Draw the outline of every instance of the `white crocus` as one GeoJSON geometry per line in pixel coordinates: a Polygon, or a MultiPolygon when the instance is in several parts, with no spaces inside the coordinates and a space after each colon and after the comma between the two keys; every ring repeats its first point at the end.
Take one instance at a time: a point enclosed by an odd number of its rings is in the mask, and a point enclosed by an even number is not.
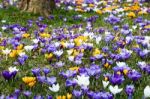
{"type": "Polygon", "coordinates": [[[3,20],[0,22],[5,23],[6,23],[6,20],[3,20]]]}
{"type": "Polygon", "coordinates": [[[6,55],[6,61],[8,57],[8,55],[11,51],[12,50],[7,48],[4,50],[2,50],[2,53],[6,55]]]}
{"type": "Polygon", "coordinates": [[[70,56],[67,58],[71,61],[74,61],[75,56],[74,58],[74,56],[70,56]]]}
{"type": "Polygon", "coordinates": [[[150,86],[146,86],[144,90],[144,97],[145,99],[150,97],[150,86]]]}
{"type": "Polygon", "coordinates": [[[90,76],[81,75],[80,77],[78,74],[77,79],[74,79],[77,83],[79,86],[88,86],[90,84],[89,77],[90,76]]]}
{"type": "Polygon", "coordinates": [[[20,54],[19,52],[19,56],[23,56],[26,55],[25,52],[21,52],[20,54]]]}
{"type": "Polygon", "coordinates": [[[49,89],[53,92],[58,92],[60,88],[59,84],[53,84],[51,88],[50,86],[49,89]]]}
{"type": "Polygon", "coordinates": [[[11,51],[12,50],[7,48],[4,50],[2,50],[3,54],[7,55],[6,54],[8,55],[11,51]]]}
{"type": "Polygon", "coordinates": [[[96,44],[100,44],[99,43],[102,39],[102,37],[100,36],[98,37],[96,37],[96,44]]]}
{"type": "Polygon", "coordinates": [[[73,49],[69,49],[71,50],[67,50],[68,55],[71,55],[73,53],[73,49]]]}
{"type": "Polygon", "coordinates": [[[73,10],[73,7],[69,6],[68,5],[68,10],[73,10]]]}
{"type": "Polygon", "coordinates": [[[116,63],[118,67],[123,67],[128,65],[124,62],[116,62],[116,63]]]}
{"type": "Polygon", "coordinates": [[[105,88],[109,85],[109,81],[102,81],[103,87],[105,88]]]}
{"type": "Polygon", "coordinates": [[[53,53],[57,56],[61,56],[63,54],[63,50],[58,50],[53,53]]]}
{"type": "Polygon", "coordinates": [[[3,29],[1,30],[6,30],[8,28],[5,26],[0,27],[3,29]]]}
{"type": "Polygon", "coordinates": [[[15,67],[10,67],[8,68],[9,72],[16,72],[14,71],[18,72],[20,70],[15,67]]]}
{"type": "Polygon", "coordinates": [[[33,43],[37,44],[39,41],[39,39],[33,39],[33,41],[32,39],[33,43]]]}
{"type": "Polygon", "coordinates": [[[31,51],[34,47],[35,46],[26,46],[23,48],[27,51],[31,51]]]}
{"type": "Polygon", "coordinates": [[[118,88],[118,85],[112,86],[113,85],[109,86],[109,88],[110,92],[114,94],[115,95],[119,93],[124,89],[122,88],[118,88]]]}

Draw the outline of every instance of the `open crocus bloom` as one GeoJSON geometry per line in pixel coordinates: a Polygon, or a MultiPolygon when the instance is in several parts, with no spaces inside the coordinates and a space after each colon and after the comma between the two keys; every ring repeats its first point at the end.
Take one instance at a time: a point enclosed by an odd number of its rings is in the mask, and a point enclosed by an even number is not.
{"type": "Polygon", "coordinates": [[[124,89],[122,88],[118,88],[118,85],[112,86],[113,85],[109,86],[109,89],[111,92],[112,93],[115,95],[119,93],[124,89]]]}
{"type": "Polygon", "coordinates": [[[59,84],[53,84],[51,88],[50,86],[49,89],[53,92],[58,92],[60,88],[59,84]]]}
{"type": "Polygon", "coordinates": [[[78,83],[79,86],[88,86],[90,84],[89,77],[90,76],[81,75],[80,77],[78,74],[77,79],[74,80],[78,83]]]}

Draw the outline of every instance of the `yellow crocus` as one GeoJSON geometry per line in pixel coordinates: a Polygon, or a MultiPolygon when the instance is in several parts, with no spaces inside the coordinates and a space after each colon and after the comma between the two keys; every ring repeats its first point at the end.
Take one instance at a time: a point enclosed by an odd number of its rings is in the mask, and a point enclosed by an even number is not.
{"type": "Polygon", "coordinates": [[[47,33],[40,33],[40,37],[45,38],[50,38],[51,35],[47,33]]]}
{"type": "Polygon", "coordinates": [[[50,59],[54,56],[53,55],[52,53],[48,54],[45,54],[45,58],[50,59]]]}
{"type": "Polygon", "coordinates": [[[24,38],[27,38],[31,36],[29,35],[31,34],[26,33],[22,34],[23,39],[24,38]]]}
{"type": "Polygon", "coordinates": [[[36,81],[35,81],[28,83],[29,88],[30,87],[33,87],[36,83],[36,81]]]}
{"type": "Polygon", "coordinates": [[[101,14],[102,14],[102,11],[101,10],[97,10],[96,13],[101,14]]]}
{"type": "Polygon", "coordinates": [[[69,69],[69,70],[76,71],[80,70],[79,69],[79,67],[72,67],[70,68],[69,69]]]}
{"type": "Polygon", "coordinates": [[[29,84],[27,83],[34,82],[36,79],[36,77],[23,77],[22,79],[24,83],[29,84]]]}
{"type": "Polygon", "coordinates": [[[67,93],[67,99],[71,99],[72,98],[72,94],[67,93]]]}
{"type": "Polygon", "coordinates": [[[93,56],[99,55],[101,52],[98,48],[96,48],[93,53],[93,56]]]}
{"type": "Polygon", "coordinates": [[[130,12],[130,14],[129,12],[127,16],[131,18],[135,18],[136,16],[134,12],[130,12]]]}
{"type": "Polygon", "coordinates": [[[124,69],[123,72],[126,76],[128,72],[128,70],[126,69],[124,69]]]}
{"type": "Polygon", "coordinates": [[[89,4],[89,7],[94,7],[94,4],[89,4]]]}
{"type": "Polygon", "coordinates": [[[143,28],[147,29],[150,29],[150,25],[147,25],[143,28]]]}
{"type": "Polygon", "coordinates": [[[106,68],[110,68],[110,64],[109,63],[105,63],[104,66],[106,68]]]}
{"type": "Polygon", "coordinates": [[[21,44],[17,46],[17,50],[19,50],[23,49],[23,44],[21,44]]]}

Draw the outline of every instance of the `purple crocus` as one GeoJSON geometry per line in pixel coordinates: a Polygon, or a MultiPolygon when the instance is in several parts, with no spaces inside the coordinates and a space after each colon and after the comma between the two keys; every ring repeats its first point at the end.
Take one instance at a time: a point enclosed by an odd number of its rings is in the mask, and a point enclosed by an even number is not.
{"type": "Polygon", "coordinates": [[[135,70],[130,70],[132,71],[129,71],[127,75],[128,77],[129,78],[134,81],[136,81],[140,79],[142,75],[141,74],[141,73],[135,70]]]}
{"type": "Polygon", "coordinates": [[[39,95],[37,95],[33,97],[35,98],[33,99],[44,99],[44,96],[39,95]]]}
{"type": "Polygon", "coordinates": [[[73,78],[73,80],[67,79],[66,82],[66,87],[74,86],[73,87],[78,84],[76,82],[73,78]]]}
{"type": "Polygon", "coordinates": [[[46,77],[44,76],[37,76],[37,80],[41,83],[45,83],[46,79],[46,77]]]}
{"type": "Polygon", "coordinates": [[[56,83],[56,77],[47,77],[46,79],[46,83],[49,83],[47,84],[54,85],[52,84],[56,83]]]}
{"type": "Polygon", "coordinates": [[[9,95],[8,97],[7,95],[5,99],[17,99],[19,98],[15,95],[9,95]]]}
{"type": "Polygon", "coordinates": [[[80,98],[82,95],[82,91],[80,90],[73,90],[72,94],[73,92],[73,94],[76,98],[80,98]]]}
{"type": "Polygon", "coordinates": [[[135,89],[134,85],[127,85],[125,91],[128,96],[128,99],[132,99],[132,94],[134,93],[135,89]]]}
{"type": "Polygon", "coordinates": [[[40,68],[34,68],[36,69],[32,69],[32,72],[34,76],[39,76],[40,74],[40,68]]]}
{"type": "Polygon", "coordinates": [[[28,56],[27,55],[23,55],[23,56],[18,57],[18,62],[22,65],[24,65],[26,60],[28,59],[28,56]]]}
{"type": "Polygon", "coordinates": [[[2,73],[2,74],[5,79],[6,80],[10,80],[13,76],[14,75],[10,72],[6,70],[5,69],[2,73]]]}
{"type": "Polygon", "coordinates": [[[110,77],[110,82],[114,85],[119,84],[123,84],[121,83],[125,80],[123,75],[115,74],[110,77]]]}
{"type": "Polygon", "coordinates": [[[62,71],[61,73],[60,71],[60,75],[61,75],[65,78],[75,77],[74,76],[78,73],[76,71],[68,70],[66,72],[62,71]]]}
{"type": "Polygon", "coordinates": [[[43,68],[43,73],[44,71],[45,77],[49,72],[50,74],[50,69],[48,68],[43,68]]]}
{"type": "Polygon", "coordinates": [[[48,94],[47,99],[53,99],[53,97],[49,95],[48,94]]]}
{"type": "Polygon", "coordinates": [[[28,91],[24,91],[23,94],[24,95],[27,97],[30,97],[32,94],[32,92],[28,91]]]}

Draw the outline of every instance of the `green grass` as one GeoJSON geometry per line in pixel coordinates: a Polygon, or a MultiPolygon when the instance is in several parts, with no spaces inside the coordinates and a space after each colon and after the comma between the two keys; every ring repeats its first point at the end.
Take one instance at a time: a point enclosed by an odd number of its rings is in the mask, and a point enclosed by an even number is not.
{"type": "MultiPolygon", "coordinates": [[[[53,92],[48,91],[48,86],[43,84],[44,85],[39,84],[39,83],[33,88],[26,87],[23,83],[21,79],[22,77],[31,75],[32,77],[31,70],[32,68],[39,67],[47,67],[51,68],[52,72],[51,75],[53,75],[57,76],[57,79],[59,83],[63,82],[61,89],[62,87],[62,92],[59,92],[58,95],[62,95],[66,93],[66,92],[71,89],[66,89],[64,84],[65,80],[64,82],[61,77],[58,76],[59,71],[64,70],[66,70],[67,66],[71,66],[75,65],[71,63],[67,63],[66,66],[63,68],[57,69],[53,69],[47,61],[47,60],[44,59],[44,55],[39,55],[35,60],[32,56],[35,54],[33,52],[32,55],[31,54],[25,65],[18,67],[21,70],[18,73],[16,78],[15,81],[11,81],[7,82],[0,76],[0,94],[4,94],[8,95],[8,94],[13,92],[15,88],[20,88],[20,86],[23,86],[23,89],[26,90],[30,90],[33,92],[33,96],[35,94],[49,95],[48,94],[55,96],[57,94],[51,93],[53,92]],[[38,89],[41,88],[43,89],[38,89]]],[[[48,25],[52,25],[53,27],[49,29],[51,29],[59,27],[61,27],[64,25],[68,25],[68,26],[76,24],[83,24],[85,27],[86,22],[83,19],[79,20],[73,20],[72,17],[80,14],[84,16],[82,17],[90,17],[94,15],[96,15],[97,14],[93,12],[87,13],[81,13],[73,11],[66,11],[59,9],[53,11],[52,15],[54,15],[54,20],[50,20],[46,18],[44,19],[43,23],[47,24],[48,25]],[[58,17],[61,15],[65,18],[67,18],[67,21],[65,22],[58,17]]],[[[21,24],[22,26],[26,26],[27,22],[27,20],[38,20],[36,19],[40,16],[38,14],[36,15],[31,13],[21,12],[17,9],[13,7],[9,7],[11,8],[7,9],[8,10],[0,9],[0,21],[2,20],[6,20],[7,22],[4,24],[21,24]]],[[[134,94],[134,99],[141,99],[141,97],[143,94],[143,88],[150,83],[150,76],[147,76],[149,75],[143,73],[143,75],[140,81],[134,83],[136,90],[134,94]]],[[[107,16],[109,15],[105,14],[102,14],[104,15],[98,15],[99,17],[95,23],[94,22],[94,27],[96,28],[103,27],[107,28],[111,30],[112,26],[111,24],[105,23],[103,19],[107,16]]],[[[139,70],[137,67],[136,62],[144,60],[139,57],[136,55],[134,53],[130,60],[126,61],[126,63],[132,68],[136,68],[134,69],[139,70]]],[[[15,59],[9,59],[9,61],[3,60],[0,61],[0,72],[5,69],[7,69],[10,65],[11,67],[15,59]]],[[[96,89],[95,87],[91,86],[90,87],[97,90],[100,89],[102,89],[102,86],[101,82],[102,78],[95,81],[99,84],[96,89]]],[[[117,98],[115,99],[126,99],[127,97],[123,91],[121,94],[116,96],[117,98]]],[[[120,24],[130,23],[128,24],[133,25],[133,20],[131,19],[125,18],[125,20],[120,24]]],[[[126,84],[132,84],[133,82],[129,80],[127,80],[119,87],[125,87],[126,84]]],[[[100,49],[104,46],[106,46],[106,43],[100,42],[103,44],[95,45],[100,49]]],[[[29,30],[31,34],[32,34],[35,29],[37,29],[37,27],[35,26],[29,30]]],[[[4,31],[3,34],[10,37],[9,31],[4,31]]],[[[145,16],[143,16],[145,20],[146,19],[150,20],[150,16],[149,14],[145,16]]],[[[85,64],[83,65],[89,65],[90,62],[89,61],[85,59],[85,64]]],[[[150,63],[149,59],[147,59],[143,61],[150,63]]],[[[64,60],[68,56],[63,56],[64,60]]],[[[111,70],[109,69],[108,70],[104,70],[108,72],[111,70]]],[[[0,26],[4,25],[0,22],[0,26]]],[[[25,97],[20,98],[23,99],[25,99],[25,97]]],[[[116,65],[114,64],[113,64],[112,67],[116,65]]],[[[100,64],[98,61],[97,64],[100,64]]],[[[28,41],[28,40],[29,39],[25,40],[28,41]]],[[[87,53],[90,54],[92,53],[87,53]]],[[[91,55],[86,55],[89,56],[91,55]]],[[[67,60],[64,61],[66,61],[67,62],[67,60]]]]}

